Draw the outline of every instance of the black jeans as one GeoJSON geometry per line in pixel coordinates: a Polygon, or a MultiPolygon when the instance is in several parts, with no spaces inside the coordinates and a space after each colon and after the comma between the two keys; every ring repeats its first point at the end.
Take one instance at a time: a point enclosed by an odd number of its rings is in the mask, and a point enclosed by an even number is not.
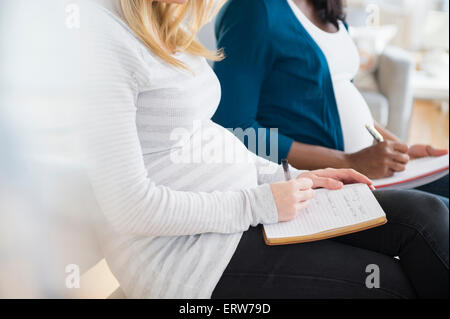
{"type": "Polygon", "coordinates": [[[447,207],[448,209],[449,205],[449,175],[446,175],[440,179],[428,184],[421,186],[417,188],[416,189],[437,195],[444,203],[447,207]]]}
{"type": "Polygon", "coordinates": [[[212,298],[280,298],[289,299],[312,298],[322,299],[327,298],[449,298],[449,212],[442,202],[435,197],[423,192],[413,191],[378,191],[374,193],[387,215],[388,221],[386,225],[369,230],[333,239],[310,243],[269,247],[265,245],[260,227],[252,228],[244,234],[231,260],[213,293],[212,298]],[[367,288],[366,280],[373,270],[366,272],[367,265],[377,265],[379,270],[380,288],[367,288]]]}

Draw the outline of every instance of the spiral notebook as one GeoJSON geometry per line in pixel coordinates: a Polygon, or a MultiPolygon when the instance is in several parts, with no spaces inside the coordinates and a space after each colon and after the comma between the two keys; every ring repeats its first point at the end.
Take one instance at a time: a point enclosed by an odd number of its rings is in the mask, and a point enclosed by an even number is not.
{"type": "Polygon", "coordinates": [[[263,233],[265,241],[267,245],[281,245],[317,241],[361,231],[383,225],[387,222],[386,215],[368,186],[364,184],[345,185],[341,190],[334,191],[322,189],[316,190],[315,198],[311,201],[309,207],[304,210],[292,221],[263,226],[263,233]]]}

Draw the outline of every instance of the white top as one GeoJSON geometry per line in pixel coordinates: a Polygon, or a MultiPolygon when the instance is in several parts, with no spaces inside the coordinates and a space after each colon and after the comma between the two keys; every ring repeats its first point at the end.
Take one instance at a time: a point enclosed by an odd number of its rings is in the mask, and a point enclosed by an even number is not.
{"type": "Polygon", "coordinates": [[[354,43],[342,22],[339,22],[339,31],[335,33],[325,32],[309,20],[292,0],[287,0],[292,9],[299,21],[317,44],[324,54],[327,60],[331,75],[337,104],[340,116],[344,140],[345,151],[350,153],[355,152],[372,145],[373,139],[367,131],[365,127],[366,124],[373,124],[374,121],[369,108],[363,97],[351,81],[356,75],[358,71],[360,63],[360,59],[357,48],[354,43]]]}
{"type": "Polygon", "coordinates": [[[282,167],[255,156],[229,131],[210,121],[220,101],[220,84],[204,58],[181,54],[175,55],[190,67],[191,72],[172,67],[153,54],[116,15],[103,7],[91,4],[84,11],[81,32],[86,29],[89,38],[82,52],[87,54],[85,87],[88,97],[83,136],[90,179],[100,208],[97,216],[97,227],[108,264],[128,298],[209,298],[240,241],[242,233],[252,225],[277,223],[277,209],[268,184],[283,179],[282,167]]]}

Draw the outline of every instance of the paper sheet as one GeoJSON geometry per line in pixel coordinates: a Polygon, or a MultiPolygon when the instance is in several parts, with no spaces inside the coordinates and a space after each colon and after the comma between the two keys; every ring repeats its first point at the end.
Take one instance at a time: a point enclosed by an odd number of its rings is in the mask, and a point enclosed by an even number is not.
{"type": "Polygon", "coordinates": [[[395,173],[392,177],[374,180],[374,186],[378,188],[384,188],[389,185],[405,182],[405,187],[401,187],[401,185],[390,187],[393,188],[411,188],[420,186],[433,181],[447,174],[448,174],[449,160],[449,155],[445,155],[440,157],[429,157],[413,160],[408,163],[404,172],[395,173]],[[447,172],[436,174],[433,179],[432,176],[423,177],[423,176],[442,169],[447,168],[447,172]],[[416,182],[411,183],[413,179],[416,182]]]}
{"type": "Polygon", "coordinates": [[[384,212],[368,186],[363,184],[355,184],[353,185],[346,185],[343,189],[335,191],[331,191],[323,189],[316,190],[316,196],[311,202],[308,208],[303,211],[292,221],[270,225],[264,225],[267,238],[283,238],[304,236],[311,235],[334,229],[353,225],[369,221],[385,216],[384,212]]]}

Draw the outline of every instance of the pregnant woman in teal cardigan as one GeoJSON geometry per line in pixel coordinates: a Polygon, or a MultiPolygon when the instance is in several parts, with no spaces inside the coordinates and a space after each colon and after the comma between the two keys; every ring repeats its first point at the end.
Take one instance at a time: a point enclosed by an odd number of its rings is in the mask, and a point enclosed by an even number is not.
{"type": "MultiPolygon", "coordinates": [[[[266,134],[255,134],[265,140],[271,134],[272,141],[278,141],[278,154],[271,154],[272,161],[287,158],[293,166],[303,169],[315,169],[327,167],[346,168],[351,167],[372,178],[386,177],[404,169],[407,162],[413,158],[446,154],[447,150],[439,150],[427,145],[407,146],[391,133],[374,122],[366,103],[352,82],[359,68],[358,52],[347,31],[344,19],[342,0],[309,1],[305,0],[231,0],[223,8],[217,20],[216,33],[219,48],[223,48],[226,58],[215,64],[214,68],[222,87],[222,100],[213,120],[227,128],[266,130],[266,134]],[[384,137],[386,142],[375,144],[365,128],[365,124],[374,124],[384,137]],[[277,132],[268,130],[275,127],[277,132]]],[[[427,186],[423,189],[442,196],[448,207],[448,176],[432,185],[427,186]]],[[[251,149],[262,157],[265,150],[251,149]]],[[[264,141],[258,141],[255,145],[264,145],[264,141]]]]}

